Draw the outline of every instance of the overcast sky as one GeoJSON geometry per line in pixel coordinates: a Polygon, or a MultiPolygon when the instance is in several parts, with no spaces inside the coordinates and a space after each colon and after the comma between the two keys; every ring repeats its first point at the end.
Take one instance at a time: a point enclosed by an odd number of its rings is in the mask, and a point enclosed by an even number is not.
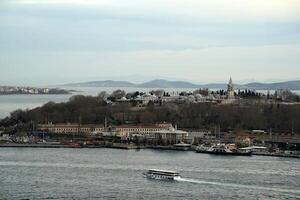
{"type": "Polygon", "coordinates": [[[227,81],[231,75],[235,81],[274,81],[294,79],[300,79],[300,0],[163,0],[28,0],[0,0],[0,84],[12,85],[39,85],[107,79],[123,79],[138,81],[156,78],[167,78],[177,80],[189,80],[200,83],[227,81]]]}

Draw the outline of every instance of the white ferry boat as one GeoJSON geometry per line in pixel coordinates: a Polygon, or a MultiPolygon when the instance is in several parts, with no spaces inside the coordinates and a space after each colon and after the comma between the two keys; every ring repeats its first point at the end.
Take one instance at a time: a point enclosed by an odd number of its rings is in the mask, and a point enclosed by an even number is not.
{"type": "Polygon", "coordinates": [[[145,177],[153,179],[166,180],[174,180],[176,178],[180,178],[179,173],[174,171],[163,170],[153,169],[149,169],[148,171],[143,173],[145,176],[145,177]]]}
{"type": "Polygon", "coordinates": [[[199,153],[215,154],[218,155],[228,155],[245,156],[251,156],[252,154],[252,152],[247,150],[246,151],[241,149],[236,149],[232,150],[228,148],[225,144],[216,144],[218,145],[214,145],[210,147],[208,147],[200,146],[196,148],[196,152],[199,153]]]}

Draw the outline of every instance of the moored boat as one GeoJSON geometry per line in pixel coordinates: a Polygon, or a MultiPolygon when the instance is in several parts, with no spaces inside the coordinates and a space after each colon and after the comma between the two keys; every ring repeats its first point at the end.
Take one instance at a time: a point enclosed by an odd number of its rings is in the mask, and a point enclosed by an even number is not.
{"type": "Polygon", "coordinates": [[[145,177],[153,179],[164,180],[175,180],[173,179],[178,178],[180,177],[178,172],[166,170],[151,169],[147,170],[147,171],[143,173],[145,177]]]}
{"type": "Polygon", "coordinates": [[[177,143],[179,144],[174,144],[173,146],[174,150],[181,150],[186,151],[190,149],[191,148],[191,144],[181,143],[177,143]]]}
{"type": "Polygon", "coordinates": [[[213,154],[220,155],[228,155],[245,156],[250,156],[252,155],[252,151],[235,149],[230,149],[224,144],[216,144],[218,145],[214,145],[210,147],[208,147],[200,146],[196,148],[196,152],[199,153],[213,154]]]}

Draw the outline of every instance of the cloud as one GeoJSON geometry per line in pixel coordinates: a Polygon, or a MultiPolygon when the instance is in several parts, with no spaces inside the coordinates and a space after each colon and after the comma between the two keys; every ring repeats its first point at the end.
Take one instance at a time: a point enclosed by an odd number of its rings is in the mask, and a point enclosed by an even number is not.
{"type": "Polygon", "coordinates": [[[102,2],[101,1],[91,0],[15,0],[14,3],[25,4],[40,4],[38,5],[45,4],[68,4],[75,5],[73,4],[84,5],[98,5],[102,2]]]}
{"type": "MultiPolygon", "coordinates": [[[[228,46],[246,46],[276,44],[287,44],[300,43],[300,23],[285,23],[273,22],[265,23],[259,22],[255,23],[237,22],[225,23],[206,21],[203,18],[201,22],[186,20],[188,21],[177,20],[171,17],[167,18],[158,17],[156,13],[145,12],[144,15],[139,15],[132,12],[128,15],[124,12],[118,12],[110,7],[110,9],[106,9],[92,6],[87,8],[78,6],[68,5],[59,6],[51,1],[54,6],[43,5],[31,6],[11,6],[14,8],[0,9],[0,51],[68,51],[72,50],[77,51],[130,51],[153,50],[180,50],[206,48],[228,46]]],[[[140,5],[132,6],[128,6],[133,8],[140,5]]],[[[141,10],[146,8],[141,7],[141,10]]]]}
{"type": "Polygon", "coordinates": [[[20,80],[40,80],[42,78],[45,83],[50,82],[64,82],[65,77],[70,81],[77,81],[86,77],[107,76],[125,76],[138,73],[139,74],[150,76],[162,76],[178,78],[202,82],[225,81],[230,75],[237,79],[249,79],[262,80],[278,78],[284,79],[293,78],[299,74],[300,52],[300,45],[266,45],[264,46],[242,47],[215,47],[203,49],[185,50],[153,50],[122,52],[84,52],[80,51],[48,52],[31,52],[16,54],[5,53],[0,55],[0,66],[6,66],[6,68],[1,70],[1,79],[5,80],[10,77],[13,77],[20,80]],[[24,71],[16,75],[15,71],[24,71]]]}
{"type": "Polygon", "coordinates": [[[174,17],[180,20],[186,20],[186,19],[198,21],[207,21],[205,20],[222,22],[241,21],[273,21],[282,22],[300,20],[300,0],[263,0],[265,1],[257,0],[211,0],[207,1],[201,0],[184,0],[186,1],[178,0],[132,0],[124,2],[124,0],[46,0],[20,0],[14,2],[21,4],[42,5],[44,4],[56,6],[62,5],[77,6],[104,7],[116,11],[115,14],[119,13],[129,15],[136,15],[136,17],[147,15],[163,17],[174,17]]]}
{"type": "Polygon", "coordinates": [[[196,80],[226,80],[231,75],[240,79],[247,79],[252,78],[263,79],[285,77],[293,77],[299,73],[300,16],[299,7],[300,1],[296,0],[194,0],[132,0],[128,1],[120,0],[99,1],[93,0],[2,0],[0,8],[0,64],[2,81],[9,80],[13,81],[28,80],[50,82],[55,80],[61,82],[67,77],[69,82],[81,77],[90,77],[100,73],[103,77],[111,74],[122,75],[138,74],[156,76],[163,76],[196,80]],[[15,71],[23,71],[16,75],[15,71]]]}

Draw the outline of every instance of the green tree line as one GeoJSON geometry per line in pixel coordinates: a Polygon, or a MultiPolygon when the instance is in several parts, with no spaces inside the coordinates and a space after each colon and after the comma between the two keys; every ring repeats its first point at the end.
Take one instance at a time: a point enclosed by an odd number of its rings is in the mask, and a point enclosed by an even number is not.
{"type": "Polygon", "coordinates": [[[38,123],[71,123],[94,124],[104,124],[105,117],[109,124],[116,125],[130,123],[136,124],[141,123],[169,122],[177,125],[181,128],[194,129],[198,129],[209,128],[214,125],[220,125],[222,130],[245,129],[262,129],[267,130],[271,127],[273,131],[282,132],[295,132],[300,133],[300,104],[262,104],[258,103],[238,104],[231,105],[208,103],[187,104],[165,103],[158,105],[150,103],[145,107],[136,107],[130,103],[122,104],[124,103],[110,104],[106,103],[101,96],[95,97],[78,95],[70,98],[69,102],[61,103],[50,102],[40,107],[30,110],[17,110],[11,113],[10,117],[5,118],[0,122],[0,126],[6,127],[15,125],[20,123],[24,124],[33,122],[38,123]]]}

